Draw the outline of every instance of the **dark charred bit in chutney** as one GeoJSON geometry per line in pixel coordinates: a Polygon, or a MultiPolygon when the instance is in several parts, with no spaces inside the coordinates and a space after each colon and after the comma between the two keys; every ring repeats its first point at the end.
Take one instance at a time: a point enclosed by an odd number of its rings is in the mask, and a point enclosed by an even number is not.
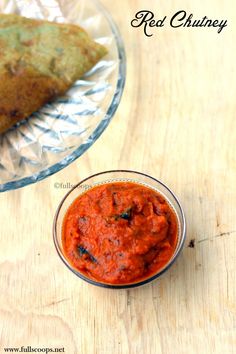
{"type": "Polygon", "coordinates": [[[173,255],[177,245],[178,235],[178,225],[177,216],[165,198],[156,191],[140,184],[131,182],[114,182],[96,186],[81,194],[69,207],[63,221],[62,234],[62,243],[65,254],[72,267],[89,278],[109,284],[122,284],[135,283],[146,279],[154,275],[167,264],[173,255]]]}
{"type": "Polygon", "coordinates": [[[128,208],[121,213],[122,214],[116,215],[114,216],[115,220],[123,219],[128,220],[132,219],[131,218],[132,207],[130,207],[128,208]]]}
{"type": "Polygon", "coordinates": [[[120,214],[120,218],[127,220],[128,220],[132,217],[131,216],[132,207],[131,207],[127,209],[122,213],[120,214]]]}
{"type": "Polygon", "coordinates": [[[95,263],[97,263],[97,261],[95,257],[85,248],[83,246],[79,245],[78,248],[79,254],[81,257],[85,255],[85,259],[89,259],[91,261],[95,263]]]}

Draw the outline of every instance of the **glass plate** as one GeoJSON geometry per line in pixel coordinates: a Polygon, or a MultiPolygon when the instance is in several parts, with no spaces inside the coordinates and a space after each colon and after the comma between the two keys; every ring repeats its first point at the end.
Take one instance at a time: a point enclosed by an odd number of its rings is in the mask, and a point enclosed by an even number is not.
{"type": "Polygon", "coordinates": [[[45,19],[57,22],[69,22],[81,25],[96,41],[106,46],[110,52],[102,60],[73,85],[66,95],[45,106],[41,109],[0,136],[0,191],[13,190],[41,180],[65,167],[85,152],[96,140],[108,125],[116,110],[120,101],[125,81],[125,55],[123,43],[118,30],[111,17],[97,0],[4,0],[0,5],[0,11],[7,13],[16,13],[26,17],[45,19]]]}

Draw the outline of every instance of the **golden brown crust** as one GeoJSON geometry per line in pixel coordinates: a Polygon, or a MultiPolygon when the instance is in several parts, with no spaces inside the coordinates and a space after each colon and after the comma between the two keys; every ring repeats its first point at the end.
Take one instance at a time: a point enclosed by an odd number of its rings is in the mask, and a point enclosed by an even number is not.
{"type": "Polygon", "coordinates": [[[59,24],[46,21],[41,21],[28,19],[15,15],[6,15],[0,14],[0,133],[5,131],[17,122],[29,116],[54,98],[65,93],[71,85],[98,62],[107,52],[105,48],[91,39],[84,30],[75,25],[67,24],[59,24]]]}
{"type": "Polygon", "coordinates": [[[43,76],[32,69],[25,69],[16,75],[13,75],[7,72],[2,75],[0,83],[0,90],[1,94],[0,99],[0,132],[5,131],[17,122],[27,117],[38,109],[47,102],[66,91],[69,87],[64,82],[57,79],[50,78],[46,76],[43,76]]]}

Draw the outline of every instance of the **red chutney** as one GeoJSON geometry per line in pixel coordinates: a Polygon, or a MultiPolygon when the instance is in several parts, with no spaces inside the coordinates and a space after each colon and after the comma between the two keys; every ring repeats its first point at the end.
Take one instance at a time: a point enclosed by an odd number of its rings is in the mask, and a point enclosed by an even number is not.
{"type": "Polygon", "coordinates": [[[149,277],[158,272],[170,259],[175,251],[178,235],[178,225],[176,215],[163,196],[155,191],[140,184],[129,182],[115,182],[96,186],[78,197],[68,209],[63,221],[62,236],[64,254],[73,267],[91,279],[112,284],[118,284],[133,283],[149,277]]]}

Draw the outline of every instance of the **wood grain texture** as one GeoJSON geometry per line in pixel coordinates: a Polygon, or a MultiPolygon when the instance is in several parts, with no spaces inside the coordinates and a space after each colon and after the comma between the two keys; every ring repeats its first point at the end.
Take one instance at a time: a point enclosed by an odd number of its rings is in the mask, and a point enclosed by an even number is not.
{"type": "Polygon", "coordinates": [[[127,79],[124,95],[115,117],[100,139],[81,158],[59,173],[39,183],[0,196],[1,245],[0,250],[0,318],[1,354],[5,346],[64,346],[66,354],[137,354],[187,354],[236,353],[236,284],[235,280],[236,256],[236,156],[235,149],[236,139],[235,114],[236,72],[235,68],[236,6],[234,1],[207,0],[203,2],[192,0],[174,1],[128,0],[116,1],[102,0],[115,19],[125,40],[127,56],[127,79]],[[80,281],[63,265],[56,252],[52,240],[52,222],[56,207],[67,189],[55,187],[57,183],[75,183],[93,173],[112,168],[128,168],[146,172],[160,179],[176,192],[185,210],[188,226],[187,241],[181,255],[174,266],[157,281],[138,289],[114,291],[97,288],[80,281]],[[228,26],[219,35],[214,28],[174,29],[168,26],[156,31],[152,38],[144,37],[142,30],[131,28],[130,22],[136,12],[144,8],[152,10],[160,16],[169,16],[181,9],[191,12],[200,18],[204,16],[228,20],[228,26]],[[191,239],[195,239],[195,248],[187,247],[191,239]]]}

